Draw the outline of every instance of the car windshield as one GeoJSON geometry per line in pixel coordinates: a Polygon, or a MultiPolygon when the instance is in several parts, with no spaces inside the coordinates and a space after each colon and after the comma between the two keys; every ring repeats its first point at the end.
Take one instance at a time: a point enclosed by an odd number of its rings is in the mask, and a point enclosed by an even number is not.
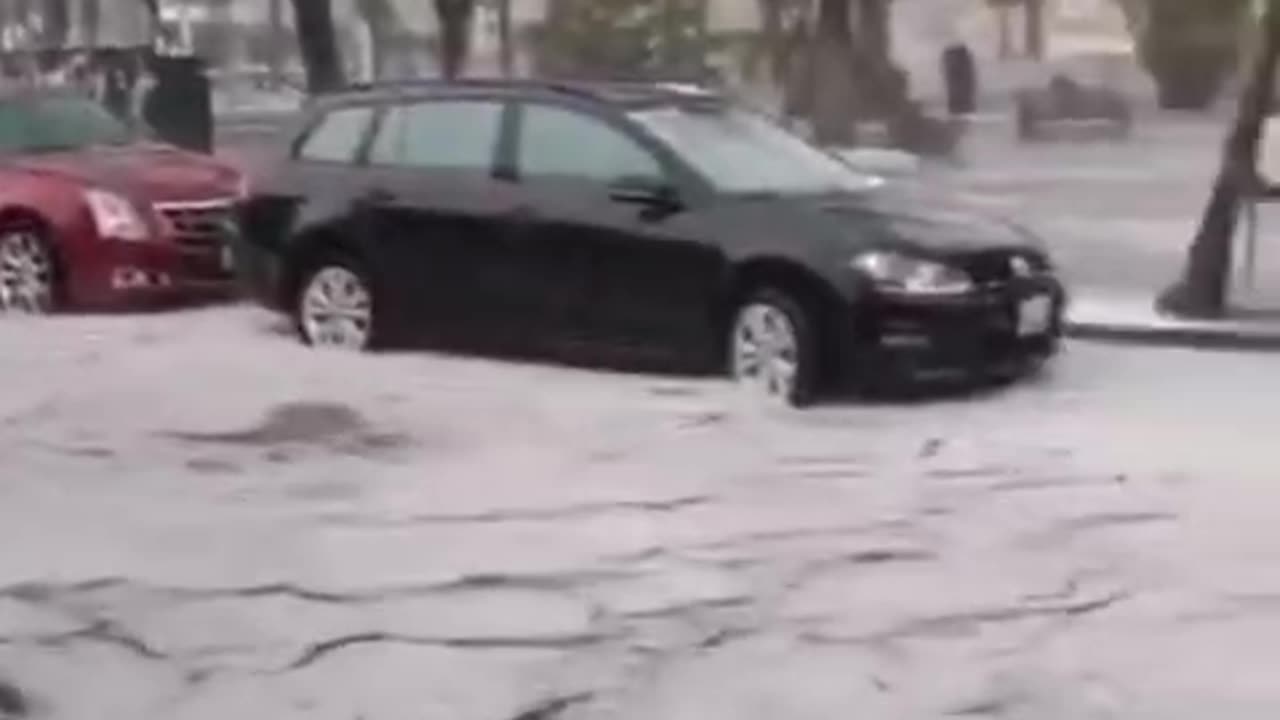
{"type": "Polygon", "coordinates": [[[132,141],[134,133],[127,125],[113,116],[103,107],[91,99],[72,96],[22,98],[0,102],[0,154],[15,154],[71,150],[94,145],[121,145],[132,141]]]}
{"type": "Polygon", "coordinates": [[[740,109],[710,111],[677,107],[665,107],[634,112],[632,117],[678,153],[721,192],[732,194],[809,194],[866,190],[879,184],[878,178],[858,172],[845,163],[784,129],[763,115],[740,109]]]}

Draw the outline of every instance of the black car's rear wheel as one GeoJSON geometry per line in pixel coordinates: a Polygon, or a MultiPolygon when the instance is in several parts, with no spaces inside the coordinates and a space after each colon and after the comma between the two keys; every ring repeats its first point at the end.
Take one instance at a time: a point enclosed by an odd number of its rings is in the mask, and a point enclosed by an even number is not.
{"type": "Polygon", "coordinates": [[[803,304],[785,292],[773,289],[765,289],[752,294],[736,308],[729,341],[729,356],[730,374],[740,387],[757,397],[772,403],[801,406],[811,401],[817,385],[819,367],[818,346],[814,322],[803,304]]]}
{"type": "Polygon", "coordinates": [[[55,259],[49,243],[38,229],[21,223],[0,227],[0,314],[8,313],[37,315],[48,314],[55,310],[57,294],[57,275],[55,259]]]}
{"type": "Polygon", "coordinates": [[[295,323],[301,339],[307,344],[316,347],[352,351],[364,351],[375,347],[378,341],[373,286],[369,275],[358,262],[341,256],[326,257],[313,264],[303,279],[295,302],[295,323]]]}

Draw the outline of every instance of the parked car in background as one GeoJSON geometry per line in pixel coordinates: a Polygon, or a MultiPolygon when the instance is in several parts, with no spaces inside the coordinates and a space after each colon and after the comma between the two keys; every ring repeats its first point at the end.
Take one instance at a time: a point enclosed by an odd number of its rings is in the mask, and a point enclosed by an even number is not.
{"type": "Polygon", "coordinates": [[[0,312],[42,313],[81,309],[122,309],[224,294],[234,289],[229,241],[234,232],[234,203],[244,190],[242,173],[226,164],[155,141],[121,122],[93,100],[70,91],[21,89],[0,91],[0,312]]]}
{"type": "Polygon", "coordinates": [[[447,342],[492,336],[538,347],[603,346],[721,369],[768,398],[800,405],[831,386],[896,376],[1016,374],[1049,358],[1057,346],[1064,293],[1045,252],[1020,229],[865,174],[760,116],[708,91],[669,85],[467,81],[378,86],[336,94],[316,102],[244,206],[237,262],[256,298],[291,315],[303,342],[360,351],[426,336],[447,342]]]}

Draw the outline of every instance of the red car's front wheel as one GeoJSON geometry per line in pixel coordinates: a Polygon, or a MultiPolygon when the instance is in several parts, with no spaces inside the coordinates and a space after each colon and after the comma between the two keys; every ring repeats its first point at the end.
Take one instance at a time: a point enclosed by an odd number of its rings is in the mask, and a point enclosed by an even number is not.
{"type": "Polygon", "coordinates": [[[0,227],[0,313],[37,314],[47,314],[55,309],[57,284],[56,265],[49,243],[37,229],[19,224],[0,227]]]}

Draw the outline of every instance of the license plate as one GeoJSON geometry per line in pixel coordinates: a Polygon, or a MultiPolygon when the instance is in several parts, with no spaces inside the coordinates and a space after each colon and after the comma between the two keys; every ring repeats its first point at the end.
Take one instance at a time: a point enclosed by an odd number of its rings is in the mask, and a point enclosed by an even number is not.
{"type": "Polygon", "coordinates": [[[229,244],[225,244],[221,247],[219,260],[221,269],[225,271],[229,271],[233,269],[234,260],[232,250],[229,244]]]}
{"type": "Polygon", "coordinates": [[[1051,297],[1047,295],[1040,295],[1022,301],[1018,308],[1018,316],[1017,331],[1019,336],[1029,336],[1040,335],[1048,333],[1051,325],[1053,305],[1051,297]]]}

